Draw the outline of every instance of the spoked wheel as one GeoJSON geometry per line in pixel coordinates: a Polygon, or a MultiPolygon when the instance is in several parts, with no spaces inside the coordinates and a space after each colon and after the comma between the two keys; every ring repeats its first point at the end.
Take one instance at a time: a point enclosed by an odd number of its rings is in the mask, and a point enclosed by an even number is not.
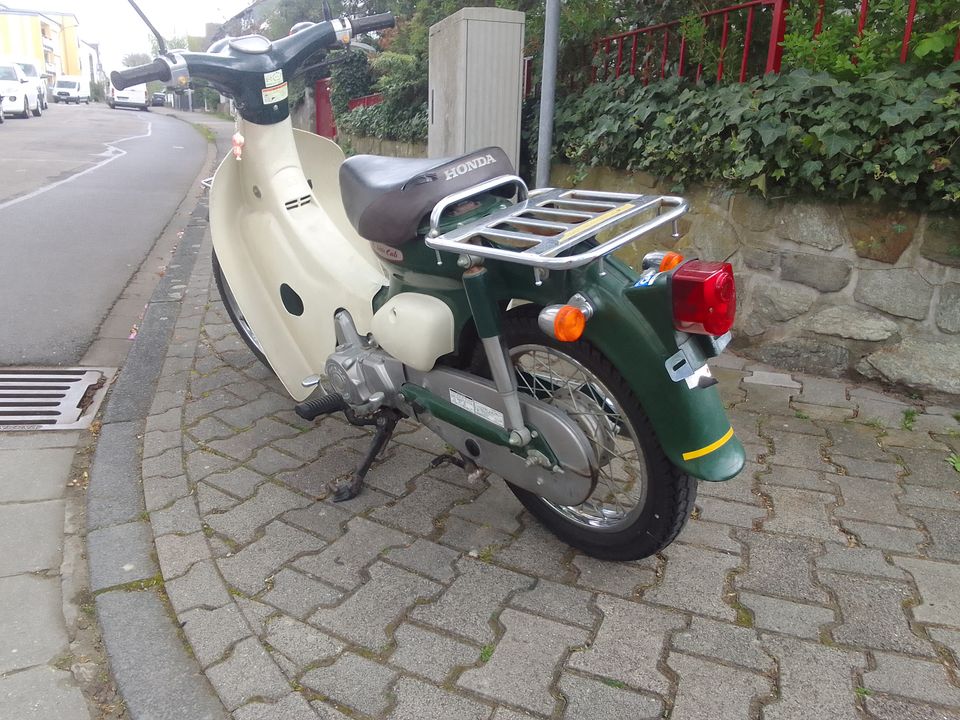
{"type": "Polygon", "coordinates": [[[270,369],[270,365],[264,353],[261,345],[256,335],[247,322],[240,309],[224,275],[215,252],[212,252],[212,266],[214,276],[219,293],[226,309],[227,313],[244,342],[261,363],[270,369]]]}
{"type": "Polygon", "coordinates": [[[595,557],[616,560],[638,559],[656,553],[674,540],[691,512],[696,495],[696,480],[678,471],[664,454],[648,418],[624,379],[600,352],[584,340],[564,344],[547,337],[538,327],[536,313],[524,309],[503,321],[503,334],[517,374],[518,389],[562,410],[575,420],[593,447],[599,468],[597,483],[591,495],[578,506],[561,506],[510,484],[511,489],[528,510],[566,542],[595,557]]]}

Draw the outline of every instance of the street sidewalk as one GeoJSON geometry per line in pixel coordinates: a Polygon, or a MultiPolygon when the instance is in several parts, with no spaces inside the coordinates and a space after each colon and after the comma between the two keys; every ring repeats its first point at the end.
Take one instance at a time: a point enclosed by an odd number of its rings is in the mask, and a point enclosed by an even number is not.
{"type": "MultiPolygon", "coordinates": [[[[563,545],[529,516],[499,479],[472,483],[456,468],[428,466],[443,445],[413,424],[406,422],[357,499],[338,505],[325,500],[326,481],[353,468],[368,439],[365,433],[332,416],[315,425],[299,420],[277,380],[253,358],[234,331],[209,277],[209,243],[205,242],[180,306],[142,436],[142,490],[147,513],[159,569],[122,577],[145,583],[137,594],[170,606],[197,668],[234,720],[277,718],[630,718],[793,718],[960,719],[960,476],[946,459],[960,450],[959,409],[926,405],[841,381],[775,372],[728,355],[715,363],[719,386],[751,461],[740,478],[724,484],[701,483],[696,511],[678,541],[657,557],[629,563],[598,562],[563,545]]],[[[105,586],[97,600],[101,619],[118,610],[105,599],[127,597],[105,586]]],[[[133,718],[157,716],[125,693],[133,718]]],[[[136,626],[135,608],[127,606],[123,621],[136,626]]]]}

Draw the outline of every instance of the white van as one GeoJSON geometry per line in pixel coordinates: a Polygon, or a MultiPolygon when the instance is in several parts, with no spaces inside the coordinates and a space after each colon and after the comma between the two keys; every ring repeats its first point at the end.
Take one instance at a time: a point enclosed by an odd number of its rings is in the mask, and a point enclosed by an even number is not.
{"type": "Polygon", "coordinates": [[[146,84],[141,84],[130,86],[123,90],[118,90],[111,85],[110,88],[110,97],[107,103],[113,108],[135,108],[146,111],[149,107],[150,102],[146,84]]]}
{"type": "Polygon", "coordinates": [[[67,76],[65,75],[58,78],[53,89],[53,98],[55,102],[74,103],[78,104],[81,102],[88,104],[90,99],[89,80],[80,76],[67,76]]]}

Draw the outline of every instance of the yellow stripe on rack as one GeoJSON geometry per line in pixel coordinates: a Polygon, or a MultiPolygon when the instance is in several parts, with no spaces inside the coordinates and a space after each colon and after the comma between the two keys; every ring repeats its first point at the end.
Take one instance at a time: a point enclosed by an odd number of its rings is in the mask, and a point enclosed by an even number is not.
{"type": "Polygon", "coordinates": [[[564,241],[610,219],[614,218],[636,208],[635,204],[627,203],[599,215],[576,226],[564,232],[557,240],[564,241]]]}
{"type": "Polygon", "coordinates": [[[706,455],[718,449],[728,442],[734,436],[734,431],[732,425],[725,434],[718,440],[702,448],[688,452],[682,453],[683,460],[692,460],[706,455]]]}

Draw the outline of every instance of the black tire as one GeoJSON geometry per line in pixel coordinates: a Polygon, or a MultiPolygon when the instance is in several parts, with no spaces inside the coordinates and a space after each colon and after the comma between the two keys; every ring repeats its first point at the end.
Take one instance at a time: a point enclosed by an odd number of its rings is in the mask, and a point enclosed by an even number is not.
{"type": "Polygon", "coordinates": [[[31,116],[31,112],[29,106],[28,100],[25,96],[24,103],[24,108],[21,117],[24,119],[29,119],[31,116]]]}
{"type": "Polygon", "coordinates": [[[38,100],[37,106],[36,110],[32,111],[33,116],[36,117],[41,117],[43,109],[39,100],[38,98],[38,100]]]}
{"type": "Polygon", "coordinates": [[[246,323],[237,305],[220,265],[215,252],[212,252],[212,268],[217,288],[227,313],[243,341],[259,361],[268,368],[272,369],[257,340],[255,335],[246,323]]]}
{"type": "MultiPolygon", "coordinates": [[[[635,446],[645,465],[646,492],[642,501],[637,503],[634,517],[625,519],[629,524],[611,529],[599,530],[573,520],[560,512],[576,508],[558,508],[537,495],[512,485],[508,485],[527,510],[565,542],[594,557],[611,560],[635,560],[653,555],[668,545],[677,537],[694,507],[698,482],[677,469],[666,456],[657,438],[649,419],[627,383],[610,361],[585,339],[574,343],[561,343],[545,335],[537,324],[538,307],[524,306],[505,316],[502,326],[503,337],[513,357],[515,349],[524,346],[540,346],[557,351],[573,359],[600,381],[621,410],[620,414],[632,426],[635,446]]],[[[475,370],[482,372],[486,365],[481,348],[475,370]]]]}

